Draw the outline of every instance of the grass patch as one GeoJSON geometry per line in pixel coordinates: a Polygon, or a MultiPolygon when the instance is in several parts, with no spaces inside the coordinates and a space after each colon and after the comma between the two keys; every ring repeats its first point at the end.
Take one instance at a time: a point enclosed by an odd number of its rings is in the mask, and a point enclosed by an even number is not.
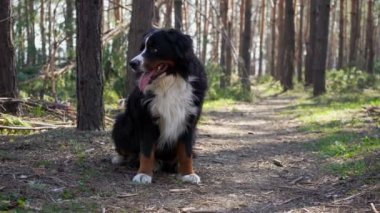
{"type": "Polygon", "coordinates": [[[342,177],[351,176],[362,176],[377,169],[378,172],[380,168],[379,164],[368,164],[368,159],[374,159],[380,151],[380,140],[377,129],[378,125],[374,122],[368,122],[368,113],[365,112],[364,108],[369,107],[380,107],[380,91],[377,89],[364,89],[359,92],[355,90],[343,93],[332,92],[316,98],[311,98],[311,95],[307,96],[302,96],[284,113],[293,115],[301,124],[299,130],[309,133],[311,132],[319,134],[318,138],[312,142],[306,143],[306,147],[324,158],[328,159],[328,164],[324,166],[326,170],[342,177]]]}
{"type": "Polygon", "coordinates": [[[214,110],[222,108],[229,106],[230,106],[237,103],[237,101],[232,99],[218,99],[216,100],[206,100],[203,106],[204,110],[214,110]]]}

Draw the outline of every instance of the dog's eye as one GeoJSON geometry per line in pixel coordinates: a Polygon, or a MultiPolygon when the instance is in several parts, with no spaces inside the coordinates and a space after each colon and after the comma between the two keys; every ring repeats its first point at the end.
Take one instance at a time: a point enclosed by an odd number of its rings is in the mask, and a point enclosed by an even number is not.
{"type": "Polygon", "coordinates": [[[153,53],[157,53],[158,51],[159,50],[155,48],[151,48],[151,52],[153,53]]]}

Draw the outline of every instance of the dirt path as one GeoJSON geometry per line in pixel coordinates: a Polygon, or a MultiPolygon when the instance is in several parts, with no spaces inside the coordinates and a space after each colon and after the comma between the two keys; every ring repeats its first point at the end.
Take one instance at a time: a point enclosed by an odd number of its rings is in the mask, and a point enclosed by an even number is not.
{"type": "Polygon", "coordinates": [[[297,131],[298,124],[281,112],[294,100],[290,98],[266,99],[255,104],[239,104],[215,111],[206,112],[199,128],[198,143],[196,147],[198,155],[194,165],[203,182],[199,186],[183,184],[177,180],[175,176],[161,173],[155,175],[153,184],[148,186],[135,185],[130,181],[135,172],[125,167],[111,166],[110,159],[113,149],[109,133],[79,133],[73,130],[58,130],[30,136],[8,137],[0,137],[0,198],[17,207],[22,205],[17,202],[22,199],[27,208],[49,212],[57,210],[79,212],[122,212],[141,211],[164,212],[198,212],[202,211],[213,212],[312,212],[349,211],[352,207],[332,201],[344,195],[335,177],[325,175],[319,170],[320,160],[312,153],[305,149],[304,143],[310,142],[315,136],[297,131]]]}

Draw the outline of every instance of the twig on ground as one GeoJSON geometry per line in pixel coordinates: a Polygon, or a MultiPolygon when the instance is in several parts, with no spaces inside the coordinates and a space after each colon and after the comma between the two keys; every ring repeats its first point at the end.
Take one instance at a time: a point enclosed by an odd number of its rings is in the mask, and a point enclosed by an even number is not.
{"type": "Polygon", "coordinates": [[[53,129],[62,128],[75,127],[73,126],[47,126],[33,127],[17,126],[6,126],[0,125],[0,129],[13,130],[31,130],[35,131],[42,130],[46,130],[53,129]]]}
{"type": "Polygon", "coordinates": [[[339,199],[334,201],[333,203],[338,203],[349,200],[353,199],[362,195],[370,191],[375,190],[380,188],[380,185],[376,185],[376,186],[368,188],[368,189],[355,194],[347,197],[345,198],[339,199]]]}
{"type": "Polygon", "coordinates": [[[374,213],[379,213],[379,211],[378,211],[373,203],[370,203],[370,205],[374,213]]]}

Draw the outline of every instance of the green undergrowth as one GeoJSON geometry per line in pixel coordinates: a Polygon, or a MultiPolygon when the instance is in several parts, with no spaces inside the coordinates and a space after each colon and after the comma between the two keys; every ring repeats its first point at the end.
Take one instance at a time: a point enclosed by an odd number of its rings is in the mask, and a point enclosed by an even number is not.
{"type": "Polygon", "coordinates": [[[373,161],[380,158],[380,125],[378,115],[370,115],[366,110],[372,108],[380,108],[380,90],[376,88],[371,89],[355,90],[341,92],[337,91],[331,92],[317,98],[313,98],[309,95],[304,95],[299,97],[294,105],[290,107],[285,113],[296,118],[301,124],[298,130],[316,135],[316,139],[312,141],[308,141],[305,146],[310,150],[316,153],[320,156],[326,159],[328,163],[323,167],[329,172],[343,177],[352,176],[364,176],[375,171],[380,172],[380,161],[373,161]]]}

